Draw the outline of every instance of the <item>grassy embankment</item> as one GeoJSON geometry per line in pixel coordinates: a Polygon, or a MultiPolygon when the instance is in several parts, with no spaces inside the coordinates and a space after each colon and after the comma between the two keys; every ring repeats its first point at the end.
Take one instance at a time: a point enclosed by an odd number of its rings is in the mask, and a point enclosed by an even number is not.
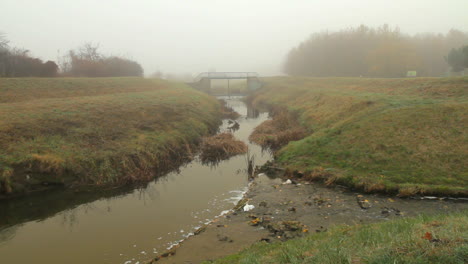
{"type": "Polygon", "coordinates": [[[178,165],[190,155],[192,146],[200,141],[201,137],[217,129],[220,119],[220,104],[214,99],[182,84],[139,78],[102,78],[96,79],[76,78],[26,79],[0,79],[0,195],[20,193],[44,188],[53,185],[77,186],[90,185],[117,185],[138,181],[145,181],[157,176],[160,172],[178,165]]]}
{"type": "Polygon", "coordinates": [[[280,77],[266,79],[267,85],[255,95],[252,102],[256,105],[285,109],[299,117],[299,123],[309,131],[309,136],[301,140],[292,142],[280,150],[276,156],[279,163],[291,169],[305,172],[305,177],[322,180],[329,184],[336,183],[369,192],[397,193],[402,196],[421,194],[468,196],[468,146],[467,142],[468,112],[468,78],[365,79],[359,78],[304,78],[280,77]]]}
{"type": "Polygon", "coordinates": [[[258,243],[237,254],[209,263],[314,263],[410,263],[468,263],[468,211],[455,214],[434,216],[423,216],[401,219],[388,222],[351,226],[337,226],[326,232],[318,233],[305,237],[274,244],[258,243]]]}

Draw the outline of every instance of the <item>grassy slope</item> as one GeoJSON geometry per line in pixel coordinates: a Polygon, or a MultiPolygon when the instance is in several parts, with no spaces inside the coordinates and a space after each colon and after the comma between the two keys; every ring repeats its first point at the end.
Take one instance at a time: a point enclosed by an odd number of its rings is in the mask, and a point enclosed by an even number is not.
{"type": "Polygon", "coordinates": [[[381,264],[388,263],[468,263],[468,211],[456,214],[435,216],[428,217],[424,216],[395,220],[388,222],[351,226],[337,226],[326,232],[316,234],[282,243],[269,244],[263,243],[258,243],[239,253],[213,262],[216,263],[307,263],[377,263],[381,264]]]}
{"type": "Polygon", "coordinates": [[[254,96],[254,104],[285,108],[298,114],[301,123],[313,133],[305,139],[291,143],[278,153],[278,161],[289,168],[309,172],[307,177],[320,178],[329,182],[336,182],[368,191],[399,192],[400,195],[427,194],[443,194],[468,196],[468,149],[467,144],[468,108],[468,78],[369,79],[355,78],[302,78],[282,77],[266,79],[268,85],[254,96]]]}
{"type": "Polygon", "coordinates": [[[190,154],[190,147],[199,140],[201,136],[217,128],[219,117],[219,102],[182,84],[138,78],[114,78],[84,79],[65,78],[63,79],[0,79],[0,194],[27,191],[44,182],[82,185],[119,184],[131,181],[147,180],[157,175],[158,171],[170,168],[190,154]]]}

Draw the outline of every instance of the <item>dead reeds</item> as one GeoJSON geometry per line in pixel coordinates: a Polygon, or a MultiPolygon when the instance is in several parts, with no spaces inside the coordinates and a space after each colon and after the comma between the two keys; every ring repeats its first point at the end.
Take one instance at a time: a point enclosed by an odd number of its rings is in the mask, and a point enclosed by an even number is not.
{"type": "Polygon", "coordinates": [[[203,163],[216,163],[220,161],[236,155],[246,153],[248,149],[247,145],[243,142],[234,138],[234,136],[230,133],[221,133],[214,136],[205,138],[203,139],[201,147],[201,153],[200,158],[203,163]]]}
{"type": "Polygon", "coordinates": [[[265,147],[271,148],[272,150],[276,150],[292,141],[298,140],[304,138],[306,135],[306,130],[300,126],[297,120],[292,115],[287,113],[283,111],[275,115],[272,120],[268,120],[257,126],[251,135],[250,134],[249,140],[262,146],[265,147]]]}

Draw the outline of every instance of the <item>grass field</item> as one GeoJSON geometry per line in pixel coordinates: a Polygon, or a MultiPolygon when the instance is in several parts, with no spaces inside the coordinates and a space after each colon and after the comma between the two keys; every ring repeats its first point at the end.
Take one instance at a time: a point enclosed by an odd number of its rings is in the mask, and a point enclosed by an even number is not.
{"type": "Polygon", "coordinates": [[[297,116],[302,126],[309,130],[309,136],[301,140],[292,142],[277,153],[277,161],[292,170],[304,171],[307,178],[324,180],[327,184],[336,183],[371,192],[397,193],[402,196],[421,194],[468,196],[468,139],[467,135],[468,119],[468,77],[450,78],[380,79],[346,78],[319,78],[279,77],[266,79],[267,85],[253,96],[253,104],[260,106],[285,109],[297,116]]]}
{"type": "Polygon", "coordinates": [[[139,78],[57,78],[51,79],[26,78],[22,79],[0,79],[0,194],[20,193],[59,184],[69,186],[123,184],[130,182],[150,180],[162,171],[178,165],[192,154],[191,149],[203,136],[217,129],[220,119],[220,105],[215,99],[181,84],[164,81],[139,78]]]}
{"type": "Polygon", "coordinates": [[[462,264],[468,262],[468,211],[459,213],[435,216],[420,216],[416,218],[407,218],[395,220],[388,222],[350,226],[337,226],[328,231],[281,243],[268,244],[264,242],[256,244],[237,254],[211,262],[206,262],[219,264],[228,263],[286,263],[290,264],[299,263],[328,263],[332,264],[339,263],[374,263],[378,264],[409,263],[433,263],[462,264]]]}

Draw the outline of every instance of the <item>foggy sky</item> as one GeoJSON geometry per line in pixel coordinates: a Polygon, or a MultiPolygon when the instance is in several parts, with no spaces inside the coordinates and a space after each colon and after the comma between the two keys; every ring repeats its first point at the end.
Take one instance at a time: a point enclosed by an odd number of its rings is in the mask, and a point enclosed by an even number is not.
{"type": "Polygon", "coordinates": [[[210,70],[225,71],[256,71],[263,75],[273,75],[281,72],[281,65],[288,51],[305,39],[312,33],[326,30],[333,31],[365,24],[374,27],[387,23],[393,27],[398,25],[403,33],[433,32],[444,33],[453,28],[468,32],[468,0],[433,1],[429,0],[367,0],[363,1],[275,0],[233,0],[229,1],[215,0],[0,0],[0,29],[10,41],[10,45],[31,50],[33,55],[45,60],[56,60],[58,52],[62,54],[86,42],[99,43],[103,54],[124,56],[140,62],[145,70],[145,74],[150,74],[158,70],[167,73],[197,73],[210,70]]]}

